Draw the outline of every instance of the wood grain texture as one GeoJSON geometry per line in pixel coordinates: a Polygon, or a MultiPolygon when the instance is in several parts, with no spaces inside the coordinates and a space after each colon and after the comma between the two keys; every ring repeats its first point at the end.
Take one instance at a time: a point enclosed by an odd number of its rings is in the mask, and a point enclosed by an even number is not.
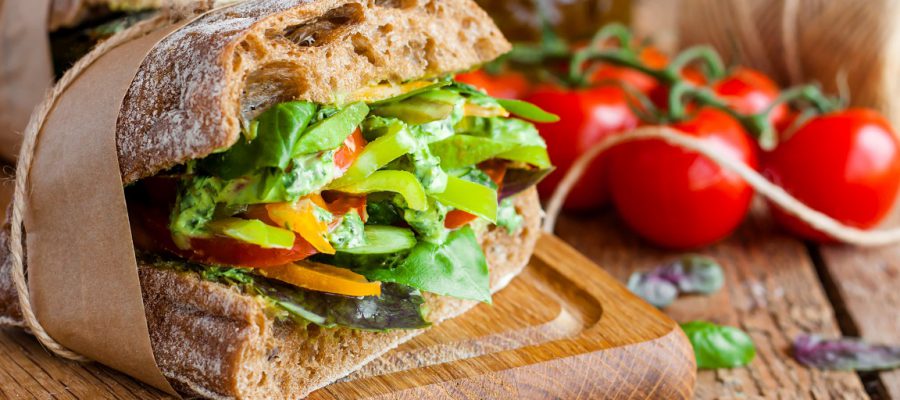
{"type": "MultiPolygon", "coordinates": [[[[834,298],[846,334],[860,337],[873,342],[900,345],[900,246],[893,246],[871,249],[861,249],[848,246],[834,245],[818,247],[817,251],[821,258],[821,263],[827,278],[825,283],[834,298]]],[[[877,396],[887,399],[900,399],[900,369],[874,374],[879,386],[869,389],[877,396]]],[[[891,227],[900,226],[900,209],[897,209],[884,225],[891,227]]]]}
{"type": "MultiPolygon", "coordinates": [[[[757,345],[758,355],[749,367],[729,370],[701,371],[698,376],[696,397],[700,399],[747,397],[754,398],[868,398],[859,377],[853,372],[827,372],[808,369],[794,362],[788,353],[791,342],[796,335],[805,332],[836,336],[840,335],[833,310],[826,297],[811,260],[803,244],[776,231],[758,205],[748,220],[731,238],[700,252],[715,258],[722,263],[726,276],[726,287],[712,297],[688,296],[680,299],[664,311],[679,322],[701,319],[736,326],[748,332],[757,345]]],[[[647,269],[677,257],[680,253],[659,250],[639,240],[608,213],[590,216],[567,216],[561,219],[556,233],[621,280],[625,280],[635,270],[647,269]]]]}

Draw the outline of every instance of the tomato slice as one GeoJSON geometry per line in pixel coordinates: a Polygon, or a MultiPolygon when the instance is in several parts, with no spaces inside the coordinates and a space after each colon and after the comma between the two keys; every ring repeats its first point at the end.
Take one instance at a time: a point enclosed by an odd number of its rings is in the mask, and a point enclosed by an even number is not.
{"type": "Polygon", "coordinates": [[[186,251],[182,250],[172,251],[183,257],[196,262],[258,268],[270,268],[305,259],[318,252],[313,246],[299,235],[296,235],[294,246],[290,249],[267,249],[234,239],[221,237],[191,239],[191,249],[186,251]]]}
{"type": "Polygon", "coordinates": [[[477,216],[467,212],[460,210],[453,210],[448,212],[445,219],[445,228],[450,229],[457,229],[462,227],[475,220],[477,216]]]}
{"type": "Polygon", "coordinates": [[[129,211],[133,228],[133,236],[136,244],[141,250],[167,252],[195,262],[248,267],[264,268],[282,265],[304,259],[317,253],[314,247],[297,234],[293,247],[289,249],[268,249],[227,237],[194,238],[190,241],[191,249],[185,251],[177,247],[172,239],[168,226],[168,206],[156,204],[146,204],[135,199],[128,202],[129,211]]]}
{"type": "Polygon", "coordinates": [[[366,144],[366,142],[359,128],[358,128],[349,136],[348,136],[344,143],[334,155],[334,161],[335,165],[342,173],[347,171],[347,170],[355,160],[366,144]]]}
{"type": "Polygon", "coordinates": [[[306,289],[357,297],[368,296],[381,296],[381,282],[368,282],[363,276],[346,269],[313,262],[303,262],[296,264],[289,264],[260,270],[259,272],[264,276],[275,279],[306,289]]]}
{"type": "Polygon", "coordinates": [[[322,194],[327,204],[326,209],[336,216],[342,216],[355,211],[364,222],[368,220],[366,210],[367,200],[365,195],[354,195],[333,191],[329,191],[322,194]]]}

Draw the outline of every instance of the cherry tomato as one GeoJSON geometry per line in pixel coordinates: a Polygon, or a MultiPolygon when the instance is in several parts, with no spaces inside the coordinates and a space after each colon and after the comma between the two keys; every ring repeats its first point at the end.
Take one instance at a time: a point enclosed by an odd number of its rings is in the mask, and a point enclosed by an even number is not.
{"type": "MultiPolygon", "coordinates": [[[[534,91],[526,100],[561,117],[558,123],[536,124],[547,145],[549,155],[557,169],[539,184],[539,191],[544,198],[551,196],[559,183],[576,159],[591,147],[610,135],[632,129],[638,125],[639,120],[629,107],[624,91],[617,87],[600,87],[583,90],[570,90],[552,86],[547,86],[534,91]]],[[[605,155],[601,155],[590,166],[583,177],[575,186],[568,197],[564,206],[568,210],[585,210],[600,207],[608,202],[608,191],[604,171],[605,155]]]]}
{"type": "MultiPolygon", "coordinates": [[[[713,90],[726,101],[731,108],[740,113],[747,114],[754,114],[762,112],[771,106],[780,94],[778,85],[764,74],[758,71],[743,67],[734,69],[727,77],[713,84],[713,90]]],[[[778,104],[769,115],[770,122],[776,127],[782,125],[788,117],[788,107],[784,104],[778,104]]]]}
{"type": "Polygon", "coordinates": [[[477,70],[471,72],[460,74],[455,77],[457,81],[469,84],[483,90],[489,95],[496,98],[519,99],[523,98],[529,91],[529,85],[528,81],[524,75],[518,72],[510,71],[497,75],[492,75],[482,70],[477,70]]]}
{"type": "MultiPolygon", "coordinates": [[[[681,249],[700,247],[713,243],[727,236],[738,226],[748,212],[753,193],[752,188],[738,176],[721,168],[711,160],[695,153],[686,151],[658,140],[645,140],[621,144],[609,153],[609,178],[612,201],[625,224],[647,240],[665,247],[681,249]]],[[[671,126],[686,134],[702,140],[720,151],[755,167],[758,161],[752,144],[739,123],[721,111],[704,107],[691,119],[671,126]]]]}
{"type": "MultiPolygon", "coordinates": [[[[653,77],[633,69],[609,64],[603,64],[591,75],[591,82],[595,84],[602,85],[606,82],[611,81],[623,82],[628,84],[642,93],[648,93],[659,84],[653,77]]],[[[658,69],[664,68],[669,62],[668,57],[656,48],[650,46],[642,48],[639,57],[643,64],[651,68],[658,69]]]]}
{"type": "Polygon", "coordinates": [[[334,159],[334,164],[341,172],[345,172],[355,160],[366,144],[366,142],[362,135],[361,131],[357,128],[345,141],[341,147],[335,152],[334,159]]]}
{"type": "MultiPolygon", "coordinates": [[[[849,109],[812,118],[774,150],[764,156],[764,173],[775,183],[807,205],[836,219],[844,224],[863,229],[871,228],[880,222],[891,209],[900,186],[900,143],[887,120],[876,111],[864,109],[849,109]]],[[[769,207],[776,221],[787,230],[805,238],[825,242],[834,240],[776,207],[769,207]]]]}

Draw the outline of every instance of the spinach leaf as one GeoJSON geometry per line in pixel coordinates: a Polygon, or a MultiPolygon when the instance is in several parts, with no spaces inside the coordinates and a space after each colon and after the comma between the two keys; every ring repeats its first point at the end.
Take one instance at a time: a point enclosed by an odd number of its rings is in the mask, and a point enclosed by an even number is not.
{"type": "Polygon", "coordinates": [[[794,358],[803,365],[820,369],[835,370],[876,371],[900,368],[900,346],[894,346],[878,344],[872,344],[853,338],[825,339],[816,335],[800,335],[793,342],[793,352],[794,358]]]}
{"type": "Polygon", "coordinates": [[[243,137],[234,145],[225,152],[212,155],[201,161],[201,168],[217,176],[227,179],[237,178],[262,168],[271,167],[283,170],[287,168],[292,158],[294,146],[317,111],[317,105],[307,102],[287,102],[275,105],[260,115],[256,121],[256,137],[249,141],[243,137]]]}
{"type": "Polygon", "coordinates": [[[742,331],[734,327],[722,326],[703,321],[693,321],[680,325],[691,343],[694,350],[698,368],[705,369],[730,368],[744,366],[750,363],[756,355],[755,347],[750,337],[742,331]]]}
{"type": "Polygon", "coordinates": [[[393,268],[362,268],[357,271],[371,280],[399,283],[437,294],[491,303],[488,269],[485,257],[472,229],[467,226],[450,233],[444,244],[421,242],[414,247],[409,256],[393,268]]]}
{"type": "Polygon", "coordinates": [[[496,101],[505,109],[514,115],[533,121],[543,123],[550,123],[557,122],[561,119],[557,115],[550,113],[531,103],[519,100],[511,99],[497,99],[496,101]]]}
{"type": "Polygon", "coordinates": [[[364,103],[353,103],[327,118],[316,123],[305,131],[293,147],[291,156],[294,157],[338,148],[357,128],[369,112],[368,106],[364,103]]]}

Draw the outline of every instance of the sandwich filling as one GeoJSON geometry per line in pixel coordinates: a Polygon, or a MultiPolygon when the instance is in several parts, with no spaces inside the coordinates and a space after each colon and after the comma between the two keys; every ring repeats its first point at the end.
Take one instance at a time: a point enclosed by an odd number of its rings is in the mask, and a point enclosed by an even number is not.
{"type": "Polygon", "coordinates": [[[158,265],[197,272],[203,279],[230,285],[263,299],[278,316],[330,327],[337,326],[368,330],[413,329],[428,326],[422,292],[490,303],[489,270],[478,237],[493,225],[515,235],[524,220],[513,205],[513,196],[535,184],[552,169],[545,144],[530,121],[549,121],[555,117],[525,102],[495,99],[466,84],[443,80],[411,82],[400,86],[377,86],[348,97],[362,100],[334,106],[297,101],[274,104],[245,125],[241,138],[233,146],[131,185],[127,190],[135,241],[143,257],[153,253],[158,265]]]}

